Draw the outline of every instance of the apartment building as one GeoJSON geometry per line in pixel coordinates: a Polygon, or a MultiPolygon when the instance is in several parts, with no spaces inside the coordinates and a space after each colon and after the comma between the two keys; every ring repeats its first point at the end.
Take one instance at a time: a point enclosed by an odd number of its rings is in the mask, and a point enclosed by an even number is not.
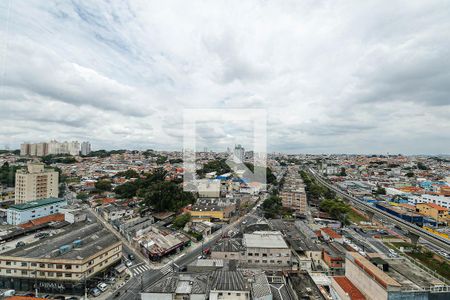
{"type": "Polygon", "coordinates": [[[15,195],[15,203],[20,204],[35,200],[47,198],[58,197],[58,183],[59,173],[51,169],[45,169],[44,164],[40,163],[28,163],[26,170],[19,170],[16,172],[15,195]]]}
{"type": "Polygon", "coordinates": [[[307,209],[307,205],[306,194],[304,188],[297,188],[299,189],[291,190],[284,190],[280,192],[280,196],[282,201],[282,206],[288,208],[289,208],[301,214],[305,214],[307,209]]]}
{"type": "Polygon", "coordinates": [[[290,167],[286,175],[284,184],[282,189],[280,193],[280,197],[282,201],[282,206],[293,210],[299,214],[305,214],[307,210],[307,200],[304,183],[299,173],[298,167],[290,167]]]}
{"type": "MultiPolygon", "coordinates": [[[[116,236],[97,222],[95,216],[91,216],[83,222],[76,223],[59,228],[57,233],[43,238],[34,238],[30,243],[28,239],[26,246],[18,247],[10,246],[8,251],[0,253],[0,288],[4,289],[27,290],[35,290],[35,283],[39,292],[54,293],[75,293],[80,294],[84,292],[84,281],[96,276],[119,263],[121,259],[122,243],[116,236]]],[[[15,240],[8,243],[14,244],[15,240]]]]}

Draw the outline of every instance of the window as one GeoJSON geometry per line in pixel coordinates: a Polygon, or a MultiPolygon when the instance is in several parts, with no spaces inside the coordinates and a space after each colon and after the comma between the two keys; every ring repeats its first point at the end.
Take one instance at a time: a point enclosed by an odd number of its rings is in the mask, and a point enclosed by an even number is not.
{"type": "Polygon", "coordinates": [[[11,265],[11,261],[6,261],[6,265],[9,266],[11,265]]]}
{"type": "Polygon", "coordinates": [[[267,257],[267,254],[265,253],[262,254],[263,257],[267,257]]]}
{"type": "Polygon", "coordinates": [[[54,265],[52,264],[48,264],[48,266],[46,267],[50,268],[54,268],[54,265]]]}
{"type": "Polygon", "coordinates": [[[54,273],[53,272],[49,272],[46,274],[50,277],[53,277],[54,275],[54,273]]]}
{"type": "Polygon", "coordinates": [[[69,270],[73,268],[72,267],[71,265],[65,265],[65,268],[69,270]]]}
{"type": "Polygon", "coordinates": [[[62,269],[62,265],[61,264],[57,264],[56,267],[56,269],[62,269]]]}
{"type": "Polygon", "coordinates": [[[31,265],[33,267],[37,266],[37,263],[32,262],[31,265]]]}
{"type": "Polygon", "coordinates": [[[56,277],[62,277],[63,274],[61,273],[56,273],[56,277]]]}
{"type": "Polygon", "coordinates": [[[67,273],[66,272],[65,277],[70,277],[68,278],[72,277],[72,274],[71,273],[67,273]]]}
{"type": "Polygon", "coordinates": [[[22,270],[21,273],[22,275],[26,275],[29,273],[25,270],[22,270]]]}
{"type": "Polygon", "coordinates": [[[22,262],[21,265],[22,267],[26,267],[27,265],[27,263],[26,262],[22,262]]]}
{"type": "Polygon", "coordinates": [[[11,274],[11,270],[9,269],[7,269],[6,272],[7,274],[11,274]]]}
{"type": "Polygon", "coordinates": [[[253,253],[248,253],[248,256],[253,256],[253,253]]]}
{"type": "Polygon", "coordinates": [[[45,268],[45,264],[44,263],[40,263],[39,266],[41,268],[45,268]]]}

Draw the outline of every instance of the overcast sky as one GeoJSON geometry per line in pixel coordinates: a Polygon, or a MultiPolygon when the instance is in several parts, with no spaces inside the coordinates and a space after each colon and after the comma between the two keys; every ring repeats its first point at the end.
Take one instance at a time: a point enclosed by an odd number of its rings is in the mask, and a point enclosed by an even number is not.
{"type": "MultiPolygon", "coordinates": [[[[267,150],[294,153],[422,153],[437,154],[450,152],[450,1],[248,1],[178,1],[118,0],[102,1],[2,0],[0,6],[0,146],[16,148],[24,141],[35,142],[51,140],[90,140],[94,149],[182,149],[183,109],[207,108],[230,109],[267,109],[267,150]]],[[[222,150],[239,142],[250,147],[251,123],[213,122],[198,125],[199,147],[222,150]]]]}

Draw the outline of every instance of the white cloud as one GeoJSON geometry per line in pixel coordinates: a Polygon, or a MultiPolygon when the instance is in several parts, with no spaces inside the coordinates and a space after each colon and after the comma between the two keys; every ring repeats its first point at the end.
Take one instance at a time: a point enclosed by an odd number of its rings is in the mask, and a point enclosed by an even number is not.
{"type": "MultiPolygon", "coordinates": [[[[269,114],[268,127],[268,150],[296,152],[364,152],[443,153],[449,150],[450,106],[450,91],[449,36],[450,14],[445,1],[391,1],[388,5],[379,2],[293,1],[166,1],[23,1],[0,2],[0,33],[5,41],[1,63],[0,115],[3,119],[0,142],[15,147],[23,141],[78,138],[91,140],[96,148],[181,148],[182,108],[266,108],[269,114]]],[[[225,149],[224,144],[246,139],[248,133],[235,126],[218,127],[214,125],[202,129],[202,141],[212,149],[225,149]]]]}

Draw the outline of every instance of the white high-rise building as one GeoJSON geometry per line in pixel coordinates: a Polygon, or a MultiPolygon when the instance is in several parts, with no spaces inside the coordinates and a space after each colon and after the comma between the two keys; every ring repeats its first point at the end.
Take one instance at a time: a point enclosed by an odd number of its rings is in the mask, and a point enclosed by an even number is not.
{"type": "Polygon", "coordinates": [[[81,145],[81,155],[88,155],[91,151],[91,144],[88,142],[82,142],[81,145]]]}
{"type": "Polygon", "coordinates": [[[238,160],[239,158],[239,161],[243,162],[245,157],[245,149],[239,144],[240,145],[236,145],[234,149],[234,155],[238,160]]]}
{"type": "Polygon", "coordinates": [[[45,169],[43,163],[36,163],[28,163],[26,170],[19,170],[16,172],[15,195],[15,203],[20,204],[39,199],[42,199],[54,197],[58,197],[58,192],[59,173],[51,169],[45,169]]]}

